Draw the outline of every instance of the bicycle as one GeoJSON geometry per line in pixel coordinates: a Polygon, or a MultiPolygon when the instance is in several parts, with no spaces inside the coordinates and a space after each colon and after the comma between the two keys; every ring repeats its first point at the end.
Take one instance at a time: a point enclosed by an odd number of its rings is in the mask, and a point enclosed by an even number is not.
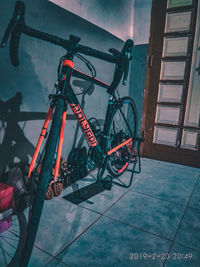
{"type": "Polygon", "coordinates": [[[65,39],[33,29],[25,24],[25,5],[22,1],[17,1],[13,15],[4,35],[1,47],[5,47],[10,35],[10,56],[11,62],[14,66],[18,66],[18,50],[20,37],[22,33],[54,44],[60,46],[66,50],[66,54],[60,59],[58,69],[58,79],[56,85],[56,93],[49,95],[50,105],[37,146],[30,165],[28,177],[31,179],[31,175],[33,171],[40,147],[44,137],[47,133],[47,127],[52,116],[52,124],[48,135],[39,178],[38,188],[31,207],[28,224],[26,237],[24,241],[19,267],[27,266],[32,252],[41,215],[44,203],[46,191],[49,183],[49,179],[55,154],[57,150],[57,155],[55,167],[54,182],[57,182],[61,156],[67,109],[69,104],[84,133],[87,141],[91,147],[90,154],[98,170],[97,177],[97,181],[106,181],[103,177],[106,168],[114,179],[123,174],[127,168],[133,152],[137,125],[137,114],[134,101],[129,97],[120,97],[117,93],[117,87],[123,77],[123,85],[126,85],[129,71],[129,65],[133,44],[133,40],[127,40],[122,48],[121,52],[113,48],[109,49],[110,54],[85,46],[79,44],[80,38],[71,34],[69,40],[65,39]],[[104,126],[101,135],[97,138],[81,107],[70,83],[71,76],[74,76],[89,81],[106,89],[109,97],[104,126]],[[114,76],[110,85],[101,81],[96,78],[95,70],[89,61],[84,58],[81,54],[87,55],[115,64],[114,76]],[[84,61],[91,72],[92,76],[75,69],[73,59],[75,55],[84,61]]]}
{"type": "Polygon", "coordinates": [[[26,232],[27,224],[27,220],[25,214],[22,212],[17,213],[12,209],[10,209],[5,212],[1,213],[0,214],[0,220],[1,220],[6,217],[8,218],[8,216],[12,216],[12,223],[11,227],[7,230],[1,233],[0,234],[0,266],[17,266],[18,263],[20,258],[20,254],[22,250],[23,246],[23,240],[25,236],[26,232]]]}

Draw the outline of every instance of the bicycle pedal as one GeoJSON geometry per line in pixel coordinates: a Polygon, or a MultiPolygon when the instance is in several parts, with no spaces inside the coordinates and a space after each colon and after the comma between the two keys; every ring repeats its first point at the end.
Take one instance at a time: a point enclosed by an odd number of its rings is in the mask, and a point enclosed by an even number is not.
{"type": "Polygon", "coordinates": [[[46,193],[46,200],[50,200],[54,197],[54,193],[52,188],[51,185],[49,185],[46,193]]]}
{"type": "Polygon", "coordinates": [[[56,182],[51,185],[54,195],[55,196],[59,196],[62,192],[63,188],[63,184],[60,182],[56,182]]]}

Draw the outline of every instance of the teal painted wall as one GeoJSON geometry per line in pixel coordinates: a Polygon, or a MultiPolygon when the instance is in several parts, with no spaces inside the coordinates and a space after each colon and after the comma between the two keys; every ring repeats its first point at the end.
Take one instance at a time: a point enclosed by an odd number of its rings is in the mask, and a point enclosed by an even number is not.
{"type": "Polygon", "coordinates": [[[142,112],[144,96],[144,90],[146,74],[146,69],[148,49],[149,40],[150,32],[151,10],[152,4],[152,0],[134,0],[134,19],[133,36],[134,44],[135,44],[133,52],[133,58],[131,68],[130,77],[130,81],[129,94],[135,101],[138,113],[138,136],[140,133],[142,115],[142,112]]]}
{"type": "Polygon", "coordinates": [[[148,44],[144,44],[142,45],[138,45],[134,46],[133,54],[132,67],[131,65],[130,81],[129,94],[134,100],[137,108],[138,114],[138,136],[140,133],[141,123],[144,94],[144,90],[146,73],[146,68],[148,49],[148,44]]]}

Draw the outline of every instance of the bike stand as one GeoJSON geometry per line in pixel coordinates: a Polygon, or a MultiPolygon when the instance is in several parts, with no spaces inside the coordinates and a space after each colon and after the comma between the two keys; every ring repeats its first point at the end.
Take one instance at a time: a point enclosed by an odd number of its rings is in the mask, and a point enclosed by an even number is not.
{"type": "Polygon", "coordinates": [[[129,188],[131,185],[133,180],[134,174],[135,173],[140,173],[141,171],[140,145],[143,141],[144,143],[144,137],[136,137],[135,140],[137,143],[136,148],[137,146],[137,152],[134,163],[133,164],[133,168],[131,169],[126,169],[125,173],[126,172],[130,172],[131,173],[130,180],[128,184],[126,184],[120,180],[120,178],[113,178],[112,176],[108,175],[103,179],[97,181],[89,185],[75,191],[67,195],[63,196],[64,199],[78,205],[84,201],[86,201],[92,197],[106,190],[110,190],[112,189],[112,185],[115,184],[122,187],[129,188]],[[136,168],[137,162],[139,165],[137,171],[136,168]],[[118,182],[112,180],[116,179],[118,180],[118,182]]]}
{"type": "Polygon", "coordinates": [[[125,183],[119,178],[115,178],[115,180],[117,179],[118,181],[119,182],[113,181],[111,182],[114,184],[125,188],[129,188],[131,185],[133,180],[134,174],[135,173],[140,173],[141,171],[141,163],[140,150],[140,146],[143,141],[144,143],[144,138],[143,136],[141,137],[136,137],[135,140],[137,144],[136,146],[137,148],[137,153],[135,157],[135,161],[134,161],[132,169],[127,168],[125,172],[130,172],[131,174],[130,179],[128,184],[125,183]],[[137,163],[139,164],[138,168],[136,171],[136,167],[137,163]]]}

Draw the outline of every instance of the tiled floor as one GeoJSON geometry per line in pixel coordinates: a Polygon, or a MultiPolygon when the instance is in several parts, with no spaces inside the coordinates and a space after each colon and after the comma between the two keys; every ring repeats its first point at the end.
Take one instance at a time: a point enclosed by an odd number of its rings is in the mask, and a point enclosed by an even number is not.
{"type": "MultiPolygon", "coordinates": [[[[70,266],[74,267],[101,266],[186,266],[196,267],[200,266],[200,169],[143,158],[142,163],[142,170],[141,174],[135,174],[132,186],[127,189],[114,185],[111,191],[105,191],[77,205],[61,198],[66,195],[93,182],[93,178],[87,178],[80,181],[64,190],[62,196],[46,201],[30,264],[31,267],[43,266],[52,267],[70,266]]],[[[127,179],[130,174],[126,173],[122,178],[127,179]]]]}

